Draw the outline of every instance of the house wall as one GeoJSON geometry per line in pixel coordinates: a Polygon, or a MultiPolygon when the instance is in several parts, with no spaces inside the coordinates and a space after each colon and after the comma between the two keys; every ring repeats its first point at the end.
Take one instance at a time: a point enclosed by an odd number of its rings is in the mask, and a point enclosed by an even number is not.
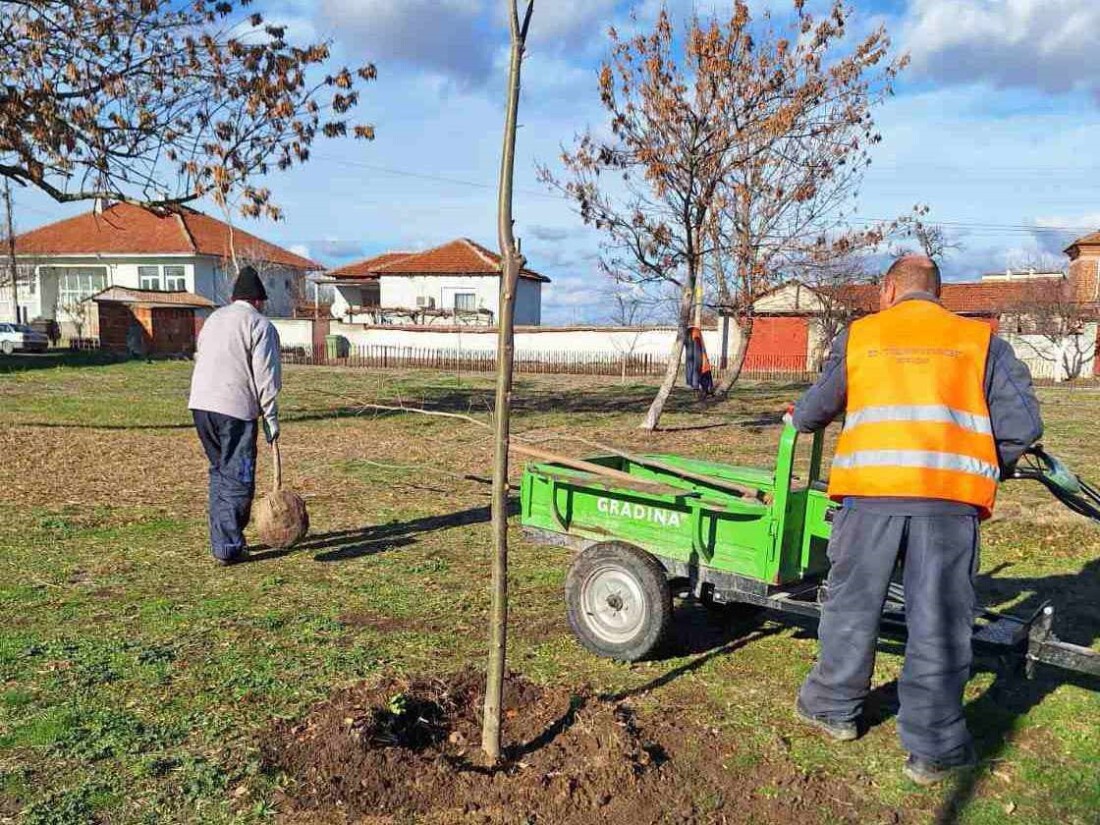
{"type": "Polygon", "coordinates": [[[281,346],[285,348],[293,347],[310,348],[313,342],[313,320],[277,319],[273,321],[277,329],[280,339],[281,346]]]}
{"type": "MultiPolygon", "coordinates": [[[[671,327],[640,327],[634,328],[612,327],[582,327],[576,328],[518,327],[515,336],[517,355],[527,352],[595,353],[667,356],[675,339],[675,329],[671,327]]],[[[353,347],[379,346],[454,351],[496,352],[497,330],[488,327],[436,330],[422,327],[368,326],[332,321],[329,334],[345,336],[353,347]]],[[[313,322],[279,319],[274,321],[284,347],[310,345],[309,331],[313,322]]],[[[704,340],[712,360],[717,366],[721,337],[720,329],[704,329],[704,340]]],[[[731,354],[737,346],[736,328],[731,328],[731,354]]]]}
{"type": "MultiPolygon", "coordinates": [[[[380,277],[381,297],[380,306],[387,308],[413,309],[418,307],[418,299],[434,299],[436,309],[453,310],[455,306],[455,295],[462,293],[474,293],[475,309],[489,310],[496,317],[499,303],[499,275],[476,276],[432,276],[384,276],[380,277]]],[[[520,279],[516,297],[516,324],[537,325],[541,323],[541,283],[527,279],[520,279]]],[[[333,316],[339,318],[346,317],[349,302],[355,304],[357,292],[354,288],[343,289],[337,288],[338,296],[332,307],[333,316]]]]}
{"type": "MultiPolygon", "coordinates": [[[[37,274],[32,285],[21,286],[19,302],[29,318],[52,318],[61,322],[65,336],[76,334],[72,319],[57,304],[59,298],[58,269],[68,267],[102,269],[106,286],[119,286],[137,289],[141,287],[140,266],[161,266],[161,287],[164,287],[163,266],[180,266],[184,267],[185,289],[205,297],[221,305],[230,301],[233,280],[223,267],[219,259],[205,256],[62,256],[35,259],[29,263],[37,274]]],[[[305,288],[305,272],[291,268],[265,264],[261,266],[261,276],[269,295],[267,314],[274,317],[288,317],[292,315],[299,291],[305,288]]],[[[84,329],[84,336],[97,336],[96,308],[89,307],[89,320],[84,329]]]]}
{"type": "Polygon", "coordinates": [[[381,306],[389,308],[414,308],[418,306],[418,298],[433,299],[437,309],[453,309],[456,293],[475,293],[476,308],[495,311],[499,280],[493,276],[382,276],[381,281],[381,306]]]}

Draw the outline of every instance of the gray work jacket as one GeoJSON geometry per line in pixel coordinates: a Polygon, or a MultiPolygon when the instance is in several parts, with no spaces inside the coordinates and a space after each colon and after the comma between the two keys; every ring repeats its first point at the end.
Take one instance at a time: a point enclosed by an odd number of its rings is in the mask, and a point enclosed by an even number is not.
{"type": "MultiPolygon", "coordinates": [[[[1010,474],[1025,450],[1043,436],[1043,424],[1029,369],[1016,355],[1010,344],[995,335],[991,341],[985,376],[985,394],[1001,466],[1002,479],[1010,474]]],[[[802,433],[811,433],[825,428],[845,412],[847,404],[847,367],[846,363],[848,335],[845,329],[834,341],[820,377],[797,403],[792,417],[794,426],[802,433]]],[[[975,514],[977,509],[967,504],[930,499],[854,498],[845,501],[845,506],[903,515],[975,514]]],[[[916,293],[901,300],[937,300],[932,294],[916,293]]]]}

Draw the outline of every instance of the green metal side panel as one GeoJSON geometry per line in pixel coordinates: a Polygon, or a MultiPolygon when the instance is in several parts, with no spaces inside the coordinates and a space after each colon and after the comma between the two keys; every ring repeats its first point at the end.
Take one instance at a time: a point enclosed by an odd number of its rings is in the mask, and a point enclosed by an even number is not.
{"type": "Polygon", "coordinates": [[[596,457],[589,460],[630,474],[643,489],[626,489],[626,485],[554,465],[538,464],[527,467],[521,488],[521,520],[525,526],[595,542],[617,540],[632,544],[662,558],[702,566],[775,585],[791,583],[825,571],[828,566],[825,550],[831,528],[826,516],[834,506],[813,484],[820,470],[820,439],[815,439],[810,483],[798,489],[791,489],[796,433],[791,428],[783,432],[775,473],[671,456],[646,456],[642,460],[667,465],[668,469],[636,464],[619,457],[596,457]],[[730,482],[760,489],[762,500],[743,497],[721,488],[721,482],[730,482]],[[686,470],[705,480],[685,480],[673,471],[686,470]],[[714,478],[716,487],[703,482],[714,478]]]}
{"type": "Polygon", "coordinates": [[[598,541],[620,540],[642,548],[655,555],[687,563],[704,565],[754,578],[766,578],[774,539],[771,530],[771,508],[761,503],[733,502],[687,494],[680,496],[661,496],[614,489],[603,489],[545,474],[537,466],[528,469],[524,477],[522,496],[522,520],[524,525],[598,541]]]}

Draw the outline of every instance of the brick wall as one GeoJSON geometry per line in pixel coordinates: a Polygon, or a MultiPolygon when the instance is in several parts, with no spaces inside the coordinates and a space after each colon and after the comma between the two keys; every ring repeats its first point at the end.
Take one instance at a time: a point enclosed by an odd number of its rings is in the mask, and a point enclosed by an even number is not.
{"type": "Polygon", "coordinates": [[[101,304],[99,318],[99,335],[101,347],[110,351],[143,355],[160,354],[190,354],[195,351],[196,323],[194,313],[191,309],[131,307],[119,304],[101,304]]]}
{"type": "Polygon", "coordinates": [[[1073,291],[1075,300],[1085,303],[1100,302],[1100,247],[1090,247],[1077,247],[1077,253],[1070,263],[1069,272],[1069,278],[1073,291]]]}
{"type": "Polygon", "coordinates": [[[131,327],[137,322],[129,307],[119,304],[99,304],[98,333],[101,348],[115,352],[124,353],[128,351],[128,343],[131,327]]]}

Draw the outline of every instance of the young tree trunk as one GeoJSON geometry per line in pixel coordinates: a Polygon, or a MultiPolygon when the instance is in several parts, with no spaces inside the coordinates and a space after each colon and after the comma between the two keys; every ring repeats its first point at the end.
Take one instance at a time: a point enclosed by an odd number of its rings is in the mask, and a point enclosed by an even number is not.
{"type": "Polygon", "coordinates": [[[510,425],[514,360],[514,308],[518,279],[525,262],[518,249],[513,231],[512,200],[518,111],[523,53],[534,2],[529,0],[525,17],[521,25],[514,0],[507,0],[511,22],[511,54],[507,110],[500,184],[498,231],[502,260],[498,330],[498,356],[495,419],[495,448],[492,499],[493,554],[490,641],[481,748],[493,763],[499,761],[501,753],[501,717],[503,686],[506,658],[507,622],[508,484],[510,425]]]}
{"type": "Polygon", "coordinates": [[[739,378],[743,370],[753,330],[754,320],[751,316],[737,315],[737,325],[740,333],[737,351],[732,361],[732,367],[727,375],[723,379],[716,392],[717,396],[723,399],[727,397],[739,378]]]}
{"type": "Polygon", "coordinates": [[[693,277],[685,281],[681,291],[679,319],[676,339],[671,350],[670,358],[663,381],[654,399],[640,428],[650,432],[656,430],[666,404],[678,377],[685,346],[688,339],[688,330],[692,313],[695,289],[693,277]]]}

